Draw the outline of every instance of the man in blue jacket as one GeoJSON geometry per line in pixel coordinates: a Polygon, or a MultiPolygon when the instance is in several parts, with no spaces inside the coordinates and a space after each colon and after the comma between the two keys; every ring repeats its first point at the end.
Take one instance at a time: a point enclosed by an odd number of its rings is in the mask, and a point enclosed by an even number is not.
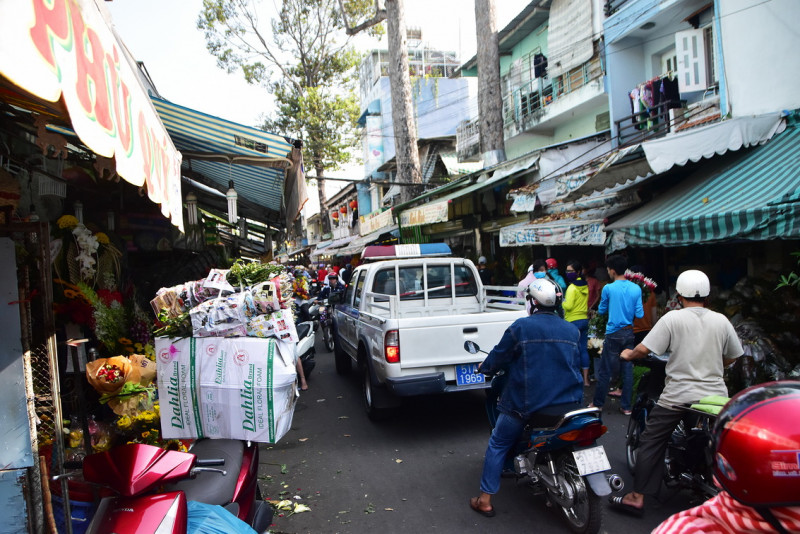
{"type": "Polygon", "coordinates": [[[580,335],[578,328],[559,317],[555,312],[559,292],[552,280],[536,279],[528,286],[527,296],[532,302],[531,315],[517,320],[508,327],[499,343],[479,366],[479,371],[489,375],[504,370],[506,383],[501,393],[497,406],[499,414],[487,447],[480,487],[480,496],[470,499],[470,508],[487,517],[493,517],[495,513],[490,497],[499,491],[501,474],[507,455],[516,444],[528,418],[533,414],[545,408],[558,405],[566,412],[581,407],[583,395],[583,382],[578,344],[580,335]]]}

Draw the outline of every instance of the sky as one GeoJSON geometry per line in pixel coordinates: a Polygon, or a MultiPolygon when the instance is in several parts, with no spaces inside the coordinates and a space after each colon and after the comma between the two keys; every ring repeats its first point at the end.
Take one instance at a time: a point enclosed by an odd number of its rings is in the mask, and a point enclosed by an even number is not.
{"type": "MultiPolygon", "coordinates": [[[[196,20],[202,8],[202,0],[113,0],[104,3],[121,38],[136,59],[143,62],[161,97],[180,105],[248,126],[257,126],[260,115],[271,112],[273,104],[270,96],[264,88],[247,84],[240,72],[229,74],[217,67],[215,58],[207,51],[203,32],[196,27],[196,20]]],[[[423,40],[432,47],[457,51],[463,63],[475,55],[476,43],[473,0],[405,0],[407,27],[421,28],[423,40]]],[[[497,28],[501,29],[528,4],[530,0],[495,0],[497,28]]],[[[340,170],[327,173],[331,177],[359,178],[363,176],[362,166],[349,166],[340,170]]],[[[383,43],[364,38],[357,41],[357,46],[366,50],[376,46],[386,47],[385,36],[383,43]]],[[[329,197],[346,183],[327,181],[326,192],[329,197]]],[[[309,187],[311,214],[317,211],[316,187],[309,187]]],[[[265,8],[274,10],[278,0],[262,0],[265,8]]]]}

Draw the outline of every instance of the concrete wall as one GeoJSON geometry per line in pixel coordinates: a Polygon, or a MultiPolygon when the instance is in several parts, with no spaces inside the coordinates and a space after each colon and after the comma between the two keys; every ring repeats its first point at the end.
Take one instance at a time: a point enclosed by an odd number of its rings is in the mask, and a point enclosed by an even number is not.
{"type": "Polygon", "coordinates": [[[752,0],[718,0],[728,107],[733,116],[745,116],[800,108],[800,91],[797,86],[800,79],[800,60],[798,30],[798,21],[800,17],[800,0],[774,0],[754,5],[752,0]]]}

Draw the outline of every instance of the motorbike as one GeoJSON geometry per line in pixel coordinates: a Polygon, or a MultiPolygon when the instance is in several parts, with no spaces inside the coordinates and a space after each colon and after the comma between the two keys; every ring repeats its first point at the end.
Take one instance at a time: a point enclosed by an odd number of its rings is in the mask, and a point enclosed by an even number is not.
{"type": "MultiPolygon", "coordinates": [[[[273,512],[271,506],[262,499],[258,481],[259,452],[258,444],[228,439],[203,439],[195,442],[188,452],[165,450],[155,446],[135,443],[118,446],[107,451],[86,456],[82,463],[83,478],[88,482],[113,490],[114,495],[102,499],[87,530],[88,534],[114,533],[118,534],[141,533],[186,533],[189,516],[189,501],[221,506],[259,533],[266,532],[272,522],[273,512]]],[[[56,476],[53,480],[66,476],[73,476],[75,472],[56,476]]]]}
{"type": "Polygon", "coordinates": [[[330,308],[328,299],[325,299],[319,302],[319,317],[320,327],[322,331],[323,339],[325,347],[329,352],[333,352],[334,348],[333,328],[332,319],[332,309],[330,308]]]}
{"type": "MultiPolygon", "coordinates": [[[[526,422],[525,429],[514,451],[514,472],[519,479],[525,478],[537,494],[545,494],[549,502],[566,521],[571,531],[577,534],[594,534],[600,531],[603,506],[600,499],[623,488],[623,481],[618,475],[608,473],[611,467],[603,446],[597,443],[597,439],[607,432],[607,426],[603,425],[599,408],[573,409],[574,405],[567,408],[562,405],[550,407],[535,414],[526,422]]],[[[465,341],[464,349],[471,353],[484,352],[473,341],[465,341]]]]}
{"type": "MultiPolygon", "coordinates": [[[[716,419],[714,415],[703,411],[693,409],[686,405],[686,414],[671,435],[664,458],[664,484],[669,489],[687,489],[694,492],[703,500],[716,496],[718,491],[713,482],[712,466],[714,459],[714,451],[712,441],[712,431],[716,419]]],[[[645,429],[647,416],[653,408],[664,387],[666,374],[665,369],[668,356],[657,356],[651,353],[647,358],[635,361],[636,365],[644,366],[649,369],[640,379],[636,397],[629,420],[626,435],[626,454],[628,469],[634,473],[641,436],[645,429]]]]}
{"type": "Polygon", "coordinates": [[[308,378],[315,366],[315,337],[314,324],[310,321],[297,323],[296,328],[299,340],[295,346],[296,357],[300,359],[305,377],[308,378]]]}

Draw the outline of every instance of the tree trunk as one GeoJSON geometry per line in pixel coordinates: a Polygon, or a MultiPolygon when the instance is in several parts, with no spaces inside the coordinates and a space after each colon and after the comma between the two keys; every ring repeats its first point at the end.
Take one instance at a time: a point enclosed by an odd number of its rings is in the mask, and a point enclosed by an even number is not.
{"type": "Polygon", "coordinates": [[[324,185],[325,182],[324,177],[324,168],[320,166],[315,166],[316,177],[318,186],[318,191],[320,215],[322,234],[324,235],[331,232],[329,207],[328,206],[324,185]]]}
{"type": "Polygon", "coordinates": [[[502,106],[503,106],[500,79],[499,40],[496,25],[495,9],[494,0],[475,0],[475,9],[477,40],[478,90],[480,143],[484,162],[484,166],[489,166],[506,160],[504,145],[502,106]]]}
{"type": "Polygon", "coordinates": [[[386,0],[387,18],[387,31],[390,56],[389,69],[391,92],[393,129],[395,142],[398,182],[417,185],[401,185],[401,202],[406,202],[416,197],[421,190],[422,179],[417,142],[417,134],[412,102],[407,44],[407,36],[405,23],[404,0],[386,0]]]}

